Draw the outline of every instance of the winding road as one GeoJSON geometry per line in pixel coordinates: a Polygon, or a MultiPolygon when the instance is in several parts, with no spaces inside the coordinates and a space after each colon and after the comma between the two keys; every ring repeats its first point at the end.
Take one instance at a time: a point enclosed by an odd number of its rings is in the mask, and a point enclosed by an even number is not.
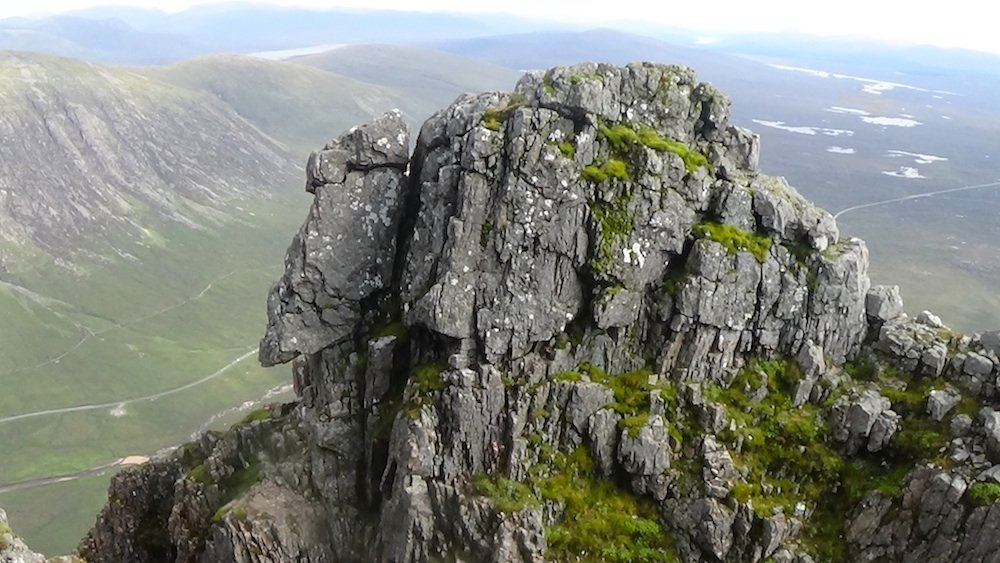
{"type": "MultiPolygon", "coordinates": [[[[59,362],[82,346],[90,339],[104,334],[113,330],[127,327],[132,325],[167,313],[187,304],[194,302],[202,298],[215,284],[236,274],[241,269],[235,269],[214,279],[195,296],[181,301],[162,309],[130,320],[124,323],[117,323],[104,329],[95,331],[86,326],[71,320],[77,327],[86,333],[72,347],[53,357],[36,364],[15,369],[1,375],[11,375],[36,369],[59,362]]],[[[63,301],[39,295],[23,287],[8,283],[7,285],[22,293],[26,292],[36,303],[58,316],[64,317],[63,313],[50,308],[39,299],[34,299],[33,296],[59,303],[63,303],[75,309],[73,305],[63,301]]],[[[259,268],[246,270],[251,271],[259,268]]]]}
{"type": "Polygon", "coordinates": [[[906,196],[857,205],[846,208],[833,215],[834,219],[838,219],[847,213],[867,208],[875,207],[894,203],[898,203],[910,200],[933,197],[937,195],[958,192],[995,187],[1000,187],[1000,180],[990,183],[971,185],[910,195],[906,196]]]}
{"type": "MultiPolygon", "coordinates": [[[[79,341],[56,355],[34,365],[17,368],[1,375],[11,375],[35,369],[59,362],[79,349],[89,340],[117,329],[122,329],[159,316],[201,299],[218,283],[242,271],[260,270],[264,268],[238,268],[213,279],[195,295],[163,308],[96,331],[66,316],[65,312],[53,308],[50,304],[62,305],[71,311],[80,312],[73,304],[43,296],[12,283],[0,282],[30,299],[38,305],[71,322],[83,333],[79,341]]],[[[63,408],[51,409],[0,417],[0,424],[22,420],[71,413],[110,409],[140,402],[153,401],[197,387],[217,378],[256,353],[256,346],[248,348],[238,348],[242,353],[214,372],[191,382],[169,389],[147,395],[109,402],[71,406],[63,408]]],[[[11,483],[0,483],[0,493],[65,482],[98,475],[126,466],[144,463],[147,459],[142,456],[132,456],[74,472],[59,475],[35,478],[11,483]]]]}
{"type": "Polygon", "coordinates": [[[113,462],[93,467],[88,469],[66,474],[32,479],[12,483],[0,484],[0,494],[12,491],[65,482],[72,481],[82,478],[100,475],[111,469],[145,463],[149,459],[143,456],[129,456],[131,457],[122,458],[113,462]]]}
{"type": "Polygon", "coordinates": [[[170,389],[153,394],[119,401],[97,404],[83,405],[26,413],[0,418],[0,424],[31,418],[77,412],[105,409],[146,401],[152,401],[167,396],[198,386],[218,377],[242,361],[256,353],[256,346],[215,372],[198,380],[170,389]]]}

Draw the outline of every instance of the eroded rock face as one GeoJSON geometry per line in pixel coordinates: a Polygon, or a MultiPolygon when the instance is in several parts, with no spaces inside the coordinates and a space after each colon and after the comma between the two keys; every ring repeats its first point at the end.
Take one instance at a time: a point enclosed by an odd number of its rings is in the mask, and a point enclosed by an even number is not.
{"type": "Polygon", "coordinates": [[[264,365],[295,361],[297,403],[116,479],[111,502],[80,550],[94,562],[135,559],[187,561],[538,561],[599,555],[608,560],[641,559],[634,549],[687,561],[811,561],[835,554],[906,561],[930,551],[973,557],[996,539],[932,551],[978,521],[958,503],[966,487],[992,466],[987,454],[997,434],[988,412],[971,419],[968,401],[992,399],[998,381],[991,337],[957,340],[943,326],[906,319],[897,291],[870,287],[865,243],[841,237],[831,216],[805,200],[783,180],[759,173],[757,136],[727,124],[729,101],[686,68],[636,63],[629,66],[581,65],[525,75],[512,94],[465,95],[424,123],[411,158],[403,122],[391,113],[346,134],[309,158],[307,189],[316,195],[309,217],[289,249],[285,273],[268,298],[268,327],[259,352],[264,365]],[[901,513],[898,498],[883,491],[850,501],[848,472],[858,464],[878,474],[903,457],[915,461],[948,457],[960,469],[911,471],[901,513]],[[604,527],[630,522],[605,540],[571,527],[601,507],[604,527]],[[930,389],[889,370],[888,366],[952,383],[930,389]],[[809,536],[834,510],[844,529],[809,536]],[[170,523],[150,536],[140,524],[148,514],[170,523]],[[927,417],[927,426],[910,427],[908,417],[927,417]]]}
{"type": "Polygon", "coordinates": [[[260,360],[265,367],[286,362],[301,354],[314,354],[351,336],[360,321],[363,301],[389,286],[392,276],[397,234],[405,195],[409,140],[408,127],[399,113],[389,113],[369,124],[354,129],[310,156],[307,166],[307,189],[316,196],[306,221],[294,238],[287,254],[285,275],[272,289],[268,299],[268,328],[260,347],[260,360]]]}

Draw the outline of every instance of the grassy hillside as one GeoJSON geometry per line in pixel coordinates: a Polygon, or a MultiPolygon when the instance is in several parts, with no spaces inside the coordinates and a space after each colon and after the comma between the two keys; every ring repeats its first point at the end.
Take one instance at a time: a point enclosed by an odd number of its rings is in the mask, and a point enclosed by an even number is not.
{"type": "Polygon", "coordinates": [[[294,58],[291,62],[315,67],[392,89],[402,99],[403,109],[411,116],[418,116],[419,124],[434,112],[449,105],[459,95],[466,92],[511,90],[523,73],[513,69],[434,49],[411,46],[387,45],[353,45],[339,48],[320,54],[294,58]]]}
{"type": "MultiPolygon", "coordinates": [[[[24,53],[1,53],[0,60],[0,311],[0,451],[0,490],[11,483],[82,471],[130,455],[146,455],[187,440],[213,419],[217,425],[239,414],[232,410],[288,382],[287,371],[259,369],[252,353],[265,323],[264,302],[269,284],[279,276],[284,251],[310,200],[301,190],[301,168],[285,147],[216,96],[128,69],[104,67],[67,59],[24,53]]],[[[44,552],[68,552],[92,523],[107,481],[90,477],[73,485],[80,492],[59,502],[38,503],[52,485],[0,493],[0,503],[44,552]]]]}
{"type": "Polygon", "coordinates": [[[44,254],[73,262],[80,236],[100,236],[112,244],[117,236],[142,237],[149,244],[157,243],[144,228],[155,220],[197,227],[218,223],[238,200],[258,200],[298,176],[299,167],[284,148],[213,96],[158,81],[128,69],[103,67],[69,59],[22,53],[0,53],[0,194],[0,265],[13,273],[27,268],[21,255],[40,248],[44,254]]]}
{"type": "Polygon", "coordinates": [[[234,55],[212,55],[161,67],[150,67],[140,71],[145,75],[189,89],[208,93],[230,106],[238,113],[266,133],[292,146],[302,163],[309,150],[315,149],[350,127],[388,110],[405,105],[405,101],[400,93],[341,75],[305,66],[234,55]]]}
{"type": "MultiPolygon", "coordinates": [[[[245,207],[243,217],[201,232],[175,225],[161,227],[162,247],[120,243],[130,255],[73,276],[53,265],[36,269],[30,293],[8,285],[0,287],[0,305],[7,329],[0,329],[0,354],[5,360],[0,372],[0,387],[12,391],[0,395],[0,485],[41,477],[76,472],[130,455],[148,455],[185,441],[221,413],[229,413],[213,423],[218,426],[241,416],[238,408],[289,382],[287,368],[264,369],[256,365],[255,345],[265,324],[266,289],[280,274],[284,251],[305,210],[308,199],[302,192],[290,190],[270,201],[245,207]],[[22,415],[80,406],[98,408],[17,418],[22,415]]],[[[48,553],[65,553],[87,530],[102,501],[106,479],[88,478],[70,487],[79,491],[57,503],[38,504],[37,494],[48,494],[52,485],[0,494],[0,502],[35,548],[48,553]]]]}

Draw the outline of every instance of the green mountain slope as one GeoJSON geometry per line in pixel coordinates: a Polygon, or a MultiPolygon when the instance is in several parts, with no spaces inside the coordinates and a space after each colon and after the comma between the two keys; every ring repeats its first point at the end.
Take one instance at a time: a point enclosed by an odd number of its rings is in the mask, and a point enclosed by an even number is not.
{"type": "Polygon", "coordinates": [[[161,67],[152,67],[140,70],[144,75],[193,90],[208,93],[230,106],[240,115],[268,134],[296,148],[297,155],[321,145],[349,127],[402,104],[403,98],[396,92],[354,79],[306,66],[234,55],[212,55],[161,67]]]}
{"type": "Polygon", "coordinates": [[[71,487],[80,492],[45,506],[34,500],[52,486],[5,490],[5,486],[34,479],[74,473],[133,455],[145,456],[190,439],[192,434],[211,426],[218,428],[239,419],[269,392],[277,392],[289,382],[287,370],[266,370],[258,366],[254,349],[260,327],[265,321],[263,308],[245,305],[261,298],[279,272],[273,261],[280,261],[288,239],[276,233],[291,226],[302,211],[304,195],[287,190],[270,200],[247,205],[241,218],[198,231],[179,224],[161,225],[162,246],[145,245],[121,239],[115,245],[131,257],[110,260],[101,267],[90,264],[85,276],[68,275],[55,263],[32,270],[30,291],[10,284],[0,286],[0,354],[4,359],[0,371],[0,430],[0,504],[31,538],[52,553],[67,553],[90,525],[102,499],[107,477],[87,477],[71,487]]]}
{"type": "Polygon", "coordinates": [[[0,263],[8,270],[25,269],[23,254],[35,247],[69,262],[79,236],[100,236],[110,240],[119,231],[142,237],[152,245],[158,238],[148,229],[154,219],[198,227],[224,220],[225,211],[237,200],[261,199],[296,176],[289,153],[223,103],[204,94],[163,83],[129,70],[98,66],[67,59],[32,54],[0,53],[0,200],[0,263]]]}
{"type": "Polygon", "coordinates": [[[0,62],[0,270],[0,452],[0,504],[51,552],[67,552],[91,523],[107,480],[90,476],[71,487],[85,489],[57,504],[35,502],[45,487],[11,488],[16,483],[83,471],[131,455],[148,455],[184,440],[213,420],[230,421],[241,414],[231,409],[254,401],[287,382],[287,374],[259,369],[251,353],[263,318],[262,308],[244,306],[262,297],[276,274],[273,262],[280,259],[304,197],[290,151],[216,97],[128,70],[33,54],[1,53],[0,62]]]}
{"type": "Polygon", "coordinates": [[[413,46],[383,45],[350,45],[315,55],[293,58],[292,62],[315,67],[371,83],[389,87],[404,96],[404,109],[411,115],[418,115],[420,122],[435,111],[449,104],[461,93],[504,90],[512,88],[522,73],[512,69],[433,49],[413,46]]]}

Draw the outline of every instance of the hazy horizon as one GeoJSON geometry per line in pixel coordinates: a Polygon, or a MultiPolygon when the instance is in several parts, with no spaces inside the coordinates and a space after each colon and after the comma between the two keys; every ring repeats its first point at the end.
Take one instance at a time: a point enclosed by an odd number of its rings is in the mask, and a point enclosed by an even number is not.
{"type": "MultiPolygon", "coordinates": [[[[391,10],[409,12],[435,12],[459,14],[501,14],[570,25],[609,27],[661,26],[688,30],[701,35],[704,42],[712,42],[714,34],[770,32],[799,32],[822,37],[860,37],[896,43],[967,49],[1000,55],[1000,37],[992,32],[992,19],[970,17],[981,5],[965,0],[960,0],[945,11],[921,11],[912,4],[895,1],[875,3],[850,0],[826,7],[780,0],[751,3],[722,1],[712,13],[673,10],[666,6],[650,10],[647,3],[631,0],[617,2],[615,13],[609,14],[606,6],[577,6],[563,0],[544,3],[514,0],[499,5],[462,2],[455,0],[426,0],[417,4],[400,0],[271,0],[266,2],[246,2],[250,4],[319,9],[391,10]]],[[[112,7],[154,9],[174,14],[195,6],[239,3],[195,0],[133,0],[128,2],[110,3],[102,1],[39,0],[29,5],[0,5],[0,18],[57,15],[95,8],[112,7]]]]}

